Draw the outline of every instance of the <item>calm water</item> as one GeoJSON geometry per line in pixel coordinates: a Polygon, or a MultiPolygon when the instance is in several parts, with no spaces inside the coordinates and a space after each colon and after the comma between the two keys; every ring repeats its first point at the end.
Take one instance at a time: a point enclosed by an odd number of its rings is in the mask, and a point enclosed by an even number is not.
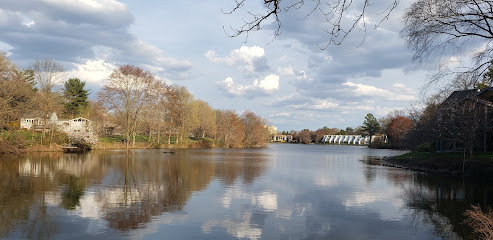
{"type": "Polygon", "coordinates": [[[368,160],[368,156],[384,156],[401,154],[397,151],[376,150],[355,146],[332,146],[273,144],[264,149],[196,149],[177,151],[174,155],[160,150],[138,150],[127,156],[121,151],[92,152],[85,154],[41,154],[18,157],[0,157],[0,238],[17,239],[235,239],[442,239],[470,238],[469,230],[462,225],[462,212],[472,204],[492,205],[493,189],[484,181],[421,173],[379,166],[377,162],[368,160]]]}

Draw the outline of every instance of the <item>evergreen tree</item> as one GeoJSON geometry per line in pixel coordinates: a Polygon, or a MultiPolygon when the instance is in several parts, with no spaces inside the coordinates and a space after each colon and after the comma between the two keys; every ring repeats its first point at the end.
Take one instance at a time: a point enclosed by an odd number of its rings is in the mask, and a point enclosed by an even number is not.
{"type": "Polygon", "coordinates": [[[65,113],[73,117],[80,115],[88,106],[88,96],[89,92],[83,88],[85,87],[85,82],[80,81],[78,78],[72,78],[65,82],[64,87],[64,95],[66,99],[65,108],[65,113]]]}
{"type": "Polygon", "coordinates": [[[370,113],[368,113],[365,118],[365,119],[363,123],[363,130],[367,132],[370,137],[370,144],[371,142],[371,137],[377,133],[379,130],[380,132],[380,124],[379,124],[377,119],[370,113]]]}

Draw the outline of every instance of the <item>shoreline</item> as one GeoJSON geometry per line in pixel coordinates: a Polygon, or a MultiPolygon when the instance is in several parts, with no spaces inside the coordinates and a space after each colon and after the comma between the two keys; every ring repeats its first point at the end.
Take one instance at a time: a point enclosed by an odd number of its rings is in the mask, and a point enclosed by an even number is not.
{"type": "Polygon", "coordinates": [[[485,157],[473,157],[464,161],[464,157],[455,156],[451,154],[430,154],[427,156],[414,156],[412,154],[405,154],[397,156],[387,157],[381,158],[382,164],[380,165],[389,167],[406,169],[415,171],[437,173],[457,176],[470,177],[493,178],[493,159],[485,157]]]}

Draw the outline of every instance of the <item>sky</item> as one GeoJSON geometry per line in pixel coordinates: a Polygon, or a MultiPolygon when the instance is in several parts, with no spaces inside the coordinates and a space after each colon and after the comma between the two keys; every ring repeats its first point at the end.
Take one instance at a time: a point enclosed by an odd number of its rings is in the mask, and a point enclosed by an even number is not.
{"type": "MultiPolygon", "coordinates": [[[[377,28],[372,27],[381,20],[379,14],[389,1],[376,1],[368,11],[366,33],[356,31],[339,46],[330,46],[323,51],[320,47],[326,44],[328,36],[322,29],[327,26],[323,21],[323,15],[317,10],[301,21],[310,9],[309,0],[304,8],[281,13],[282,34],[274,39],[275,25],[268,22],[263,30],[233,38],[229,37],[232,28],[241,27],[243,19],[248,19],[247,11],[258,12],[266,11],[259,0],[248,0],[244,8],[233,14],[224,14],[235,6],[235,0],[198,1],[194,0],[169,1],[155,0],[1,0],[0,5],[0,50],[6,52],[10,59],[25,69],[37,59],[51,59],[65,65],[67,79],[75,77],[85,81],[93,99],[106,79],[114,69],[123,64],[132,64],[150,71],[167,83],[185,86],[196,98],[206,101],[215,109],[233,109],[239,113],[249,110],[265,118],[280,131],[309,129],[314,130],[324,127],[335,128],[357,127],[361,125],[367,113],[371,113],[379,119],[394,110],[404,110],[422,98],[420,89],[426,81],[428,72],[425,67],[412,61],[412,52],[406,47],[405,40],[398,35],[402,25],[401,15],[409,5],[409,0],[401,0],[398,8],[377,28]]],[[[355,13],[349,11],[344,17],[350,22],[355,13]]]]}

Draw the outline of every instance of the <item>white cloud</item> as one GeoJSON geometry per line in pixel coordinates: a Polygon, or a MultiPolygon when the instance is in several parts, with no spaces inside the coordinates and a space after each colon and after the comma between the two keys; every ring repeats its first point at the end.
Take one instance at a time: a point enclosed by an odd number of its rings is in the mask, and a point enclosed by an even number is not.
{"type": "Polygon", "coordinates": [[[273,118],[278,117],[289,117],[291,114],[287,112],[280,112],[282,113],[278,113],[270,115],[269,117],[273,118]]]}
{"type": "MultiPolygon", "coordinates": [[[[392,92],[388,90],[378,88],[374,86],[356,83],[348,81],[341,85],[349,87],[349,91],[356,96],[379,97],[389,100],[404,101],[411,101],[416,100],[416,97],[412,95],[401,92],[397,93],[392,92]]],[[[394,84],[394,87],[397,86],[397,88],[402,88],[403,84],[399,85],[400,84],[394,84]]]]}
{"type": "Polygon", "coordinates": [[[323,99],[312,99],[312,101],[310,102],[306,102],[302,104],[294,104],[290,106],[294,108],[297,109],[303,109],[318,110],[337,109],[340,107],[338,103],[336,103],[323,99]]]}
{"type": "Polygon", "coordinates": [[[249,85],[244,85],[236,84],[230,76],[223,81],[216,82],[219,85],[231,95],[240,96],[246,95],[244,96],[252,97],[258,95],[267,95],[279,89],[279,76],[274,74],[269,74],[263,79],[259,80],[254,80],[253,84],[249,85]]]}
{"type": "Polygon", "coordinates": [[[90,82],[97,83],[101,84],[112,72],[116,67],[115,65],[108,63],[103,60],[95,59],[97,60],[89,60],[82,64],[75,64],[77,68],[66,73],[70,77],[76,77],[84,81],[90,82]]]}
{"type": "Polygon", "coordinates": [[[248,47],[243,45],[240,49],[236,49],[231,51],[229,56],[221,58],[215,56],[215,51],[211,50],[207,51],[205,55],[211,61],[217,63],[225,63],[229,65],[233,65],[239,62],[247,63],[253,65],[254,59],[262,57],[265,55],[265,50],[258,46],[248,47]]]}
{"type": "MultiPolygon", "coordinates": [[[[208,50],[205,54],[206,58],[210,61],[214,63],[223,63],[232,66],[236,64],[241,64],[239,67],[240,70],[246,72],[253,72],[257,70],[257,68],[265,68],[265,66],[256,66],[256,63],[261,61],[265,56],[265,51],[262,47],[256,46],[249,47],[245,46],[240,47],[242,48],[232,50],[228,56],[224,57],[216,57],[216,52],[213,50],[208,50]]],[[[266,63],[260,63],[265,64],[266,63]]]]}
{"type": "Polygon", "coordinates": [[[277,70],[278,74],[282,76],[294,76],[295,74],[295,73],[292,67],[290,65],[289,67],[281,68],[283,67],[278,67],[277,70]]]}

